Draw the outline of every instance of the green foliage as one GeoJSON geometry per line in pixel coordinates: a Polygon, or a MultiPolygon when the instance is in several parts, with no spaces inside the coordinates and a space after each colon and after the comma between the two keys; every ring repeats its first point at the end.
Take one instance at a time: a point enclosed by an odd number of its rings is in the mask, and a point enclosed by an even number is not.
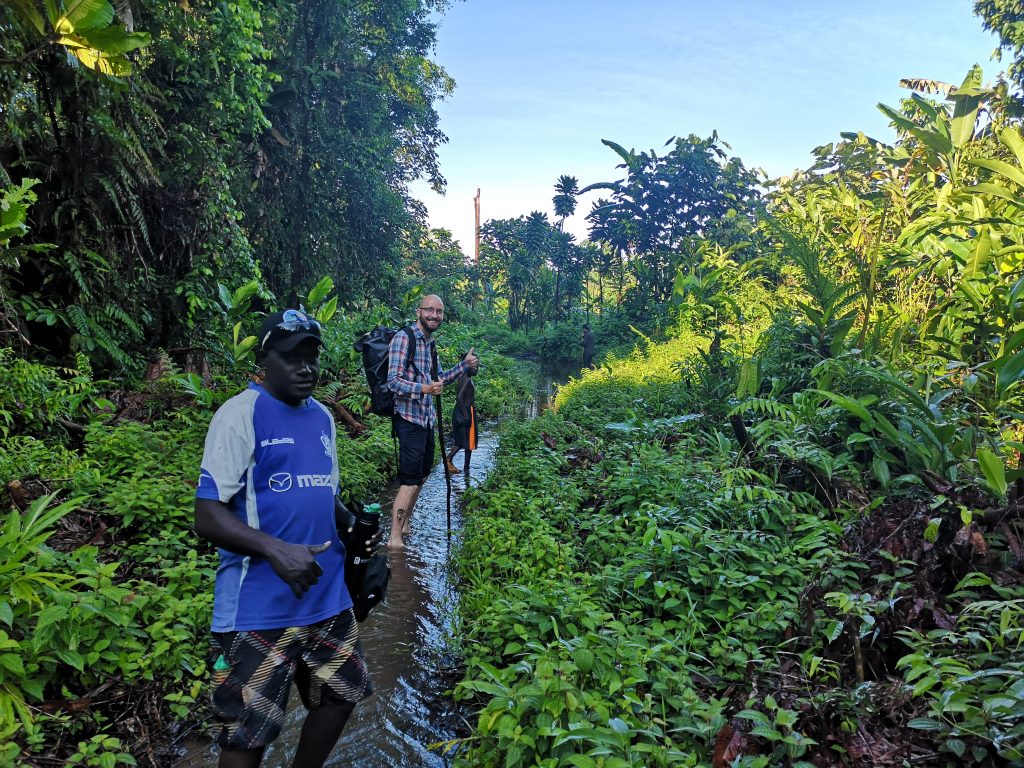
{"type": "Polygon", "coordinates": [[[6,251],[0,269],[0,303],[8,319],[5,346],[33,347],[38,356],[83,351],[101,369],[138,374],[150,350],[177,350],[185,367],[201,367],[204,355],[244,357],[252,342],[237,334],[226,351],[218,320],[229,319],[228,336],[240,319],[228,317],[243,301],[219,286],[256,281],[261,302],[297,304],[302,289],[324,273],[338,281],[338,307],[352,307],[397,287],[407,244],[418,229],[405,186],[419,176],[442,188],[435,150],[444,139],[433,104],[454,87],[444,70],[428,58],[434,37],[433,0],[364,4],[353,2],[283,5],[246,0],[225,5],[211,2],[116,4],[108,0],[84,0],[71,4],[18,0],[0,9],[6,63],[0,69],[0,102],[13,107],[0,114],[0,148],[5,159],[0,240],[30,233],[33,240],[6,251]]]}
{"type": "Polygon", "coordinates": [[[0,348],[0,437],[15,433],[32,432],[43,435],[61,432],[60,422],[91,419],[99,410],[112,408],[111,403],[101,395],[103,389],[110,386],[110,382],[92,380],[89,366],[85,357],[80,355],[78,359],[79,369],[50,367],[29,362],[15,355],[11,350],[0,348]]]}
{"type": "MultiPolygon", "coordinates": [[[[456,695],[484,699],[475,732],[463,745],[458,764],[565,765],[631,764],[660,765],[697,764],[710,758],[710,745],[726,721],[721,693],[731,680],[741,679],[748,665],[769,663],[765,650],[797,616],[797,602],[810,574],[830,560],[830,544],[840,533],[839,526],[822,518],[821,509],[800,495],[797,502],[758,472],[732,473],[707,451],[705,440],[681,422],[665,423],[660,431],[615,431],[613,445],[590,436],[558,414],[504,429],[498,468],[482,491],[467,497],[467,525],[457,559],[465,588],[459,609],[469,669],[456,695]],[[718,690],[693,683],[711,676],[723,682],[718,690]],[[644,444],[653,437],[674,447],[644,444]]],[[[607,396],[621,385],[607,382],[601,388],[607,396]]],[[[566,399],[566,411],[585,389],[566,399]]]]}
{"type": "Polygon", "coordinates": [[[934,733],[941,740],[942,750],[952,754],[964,764],[984,764],[996,756],[1012,762],[1024,759],[1024,669],[1020,659],[1020,651],[1024,638],[1024,602],[1019,598],[1008,599],[1008,590],[999,589],[984,574],[972,573],[958,584],[956,597],[968,601],[955,627],[950,629],[939,628],[926,633],[907,631],[903,633],[906,644],[914,650],[898,662],[915,697],[925,697],[929,714],[909,722],[910,727],[934,733]],[[980,595],[978,589],[987,587],[997,592],[991,596],[980,595]]]}
{"type": "Polygon", "coordinates": [[[610,357],[602,368],[588,371],[559,389],[554,406],[570,420],[596,432],[600,431],[606,424],[634,419],[669,417],[691,412],[698,406],[692,395],[680,382],[680,364],[697,356],[697,350],[706,348],[709,341],[689,332],[683,332],[660,346],[648,339],[625,359],[610,357]]]}
{"type": "Polygon", "coordinates": [[[570,303],[582,290],[581,280],[585,264],[584,253],[573,241],[573,237],[550,223],[545,213],[535,211],[528,216],[514,219],[488,221],[481,228],[481,278],[492,285],[507,307],[508,326],[514,331],[542,326],[545,321],[562,317],[563,301],[570,303]],[[573,297],[566,288],[570,275],[576,275],[577,295],[573,297]]]}
{"type": "Polygon", "coordinates": [[[726,248],[743,239],[750,229],[760,192],[757,175],[746,169],[738,158],[728,158],[724,149],[729,147],[714,133],[704,140],[694,136],[670,139],[665,145],[672,148],[660,157],[655,151],[637,152],[605,139],[601,141],[618,155],[627,174],[623,181],[592,184],[580,190],[580,195],[596,189],[607,190],[611,197],[595,201],[588,216],[591,240],[604,244],[617,253],[635,280],[635,294],[642,304],[650,300],[657,307],[668,301],[673,292],[677,271],[692,263],[698,240],[705,238],[715,240],[726,248]]]}
{"type": "Polygon", "coordinates": [[[22,23],[27,25],[25,31],[37,35],[39,39],[32,42],[37,46],[26,55],[36,55],[46,45],[60,45],[85,66],[101,74],[109,76],[124,76],[131,73],[131,63],[124,54],[150,44],[150,34],[143,32],[131,32],[125,28],[125,22],[131,23],[131,11],[127,10],[128,18],[115,21],[115,7],[106,0],[84,0],[74,3],[37,2],[33,0],[12,0],[12,4],[22,23]]]}

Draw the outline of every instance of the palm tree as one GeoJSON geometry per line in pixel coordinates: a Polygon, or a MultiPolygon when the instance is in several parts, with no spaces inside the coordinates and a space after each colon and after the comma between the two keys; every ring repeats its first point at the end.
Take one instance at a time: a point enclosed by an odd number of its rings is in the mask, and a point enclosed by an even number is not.
{"type": "MultiPolygon", "coordinates": [[[[560,233],[564,231],[564,220],[575,212],[577,203],[576,196],[578,192],[578,182],[575,177],[567,175],[561,175],[555,183],[555,195],[552,200],[555,214],[558,219],[558,229],[560,233]]],[[[562,270],[569,258],[568,250],[571,246],[571,242],[563,242],[553,251],[555,275],[554,312],[556,318],[560,312],[560,290],[562,270]]]]}

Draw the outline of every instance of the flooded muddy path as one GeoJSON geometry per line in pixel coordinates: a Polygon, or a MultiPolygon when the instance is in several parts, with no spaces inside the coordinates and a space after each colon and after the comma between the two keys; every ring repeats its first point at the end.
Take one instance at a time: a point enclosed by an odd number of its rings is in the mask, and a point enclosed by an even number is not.
{"type": "MultiPolygon", "coordinates": [[[[446,510],[446,486],[443,466],[438,464],[423,486],[404,550],[388,551],[392,577],[385,602],[375,608],[359,629],[376,693],[358,705],[326,765],[368,768],[412,768],[449,765],[451,760],[429,746],[469,733],[468,716],[448,694],[460,677],[460,661],[452,647],[451,636],[456,595],[448,564],[461,527],[461,499],[466,480],[461,474],[452,477],[452,532],[449,538],[446,510]]],[[[265,768],[285,768],[290,765],[306,713],[293,689],[283,732],[267,751],[262,764],[265,768]]],[[[493,467],[497,435],[485,428],[472,455],[471,485],[482,483],[493,467]]],[[[206,768],[217,765],[216,749],[211,745],[198,745],[178,764],[180,768],[206,768]]],[[[394,482],[379,498],[387,519],[397,486],[394,482]]],[[[460,452],[455,460],[461,469],[464,454],[460,452]]]]}

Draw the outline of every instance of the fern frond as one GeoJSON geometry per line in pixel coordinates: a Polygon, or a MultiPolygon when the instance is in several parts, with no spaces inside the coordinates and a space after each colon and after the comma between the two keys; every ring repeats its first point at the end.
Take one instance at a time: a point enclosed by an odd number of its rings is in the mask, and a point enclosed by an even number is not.
{"type": "Polygon", "coordinates": [[[128,224],[120,203],[120,197],[119,192],[116,188],[114,182],[105,176],[98,176],[97,181],[101,188],[105,191],[107,196],[119,218],[123,223],[128,224]]]}
{"type": "Polygon", "coordinates": [[[70,305],[66,311],[68,318],[71,322],[73,329],[82,336],[89,337],[91,336],[89,321],[85,313],[79,305],[70,305]]]}
{"type": "Polygon", "coordinates": [[[102,308],[107,317],[119,323],[129,330],[132,337],[136,339],[141,339],[143,335],[143,331],[140,325],[124,309],[117,305],[109,303],[102,308]]]}
{"type": "Polygon", "coordinates": [[[797,420],[796,415],[790,407],[773,398],[751,398],[744,401],[729,412],[728,416],[741,415],[749,409],[757,414],[770,416],[777,419],[793,422],[797,420]]]}
{"type": "Polygon", "coordinates": [[[317,395],[318,399],[323,400],[334,401],[347,392],[346,384],[341,381],[335,380],[322,385],[318,387],[317,395]]]}

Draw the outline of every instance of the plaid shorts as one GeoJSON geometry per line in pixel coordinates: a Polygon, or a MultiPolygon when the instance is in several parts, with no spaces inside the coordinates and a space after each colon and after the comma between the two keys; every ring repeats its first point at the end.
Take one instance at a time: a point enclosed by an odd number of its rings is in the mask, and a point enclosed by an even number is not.
{"type": "Polygon", "coordinates": [[[291,683],[294,678],[304,705],[309,709],[327,705],[354,704],[373,693],[352,608],[336,616],[308,627],[213,633],[215,650],[222,652],[213,669],[213,705],[222,729],[217,743],[224,749],[247,750],[264,747],[277,737],[282,727],[291,683]]]}

